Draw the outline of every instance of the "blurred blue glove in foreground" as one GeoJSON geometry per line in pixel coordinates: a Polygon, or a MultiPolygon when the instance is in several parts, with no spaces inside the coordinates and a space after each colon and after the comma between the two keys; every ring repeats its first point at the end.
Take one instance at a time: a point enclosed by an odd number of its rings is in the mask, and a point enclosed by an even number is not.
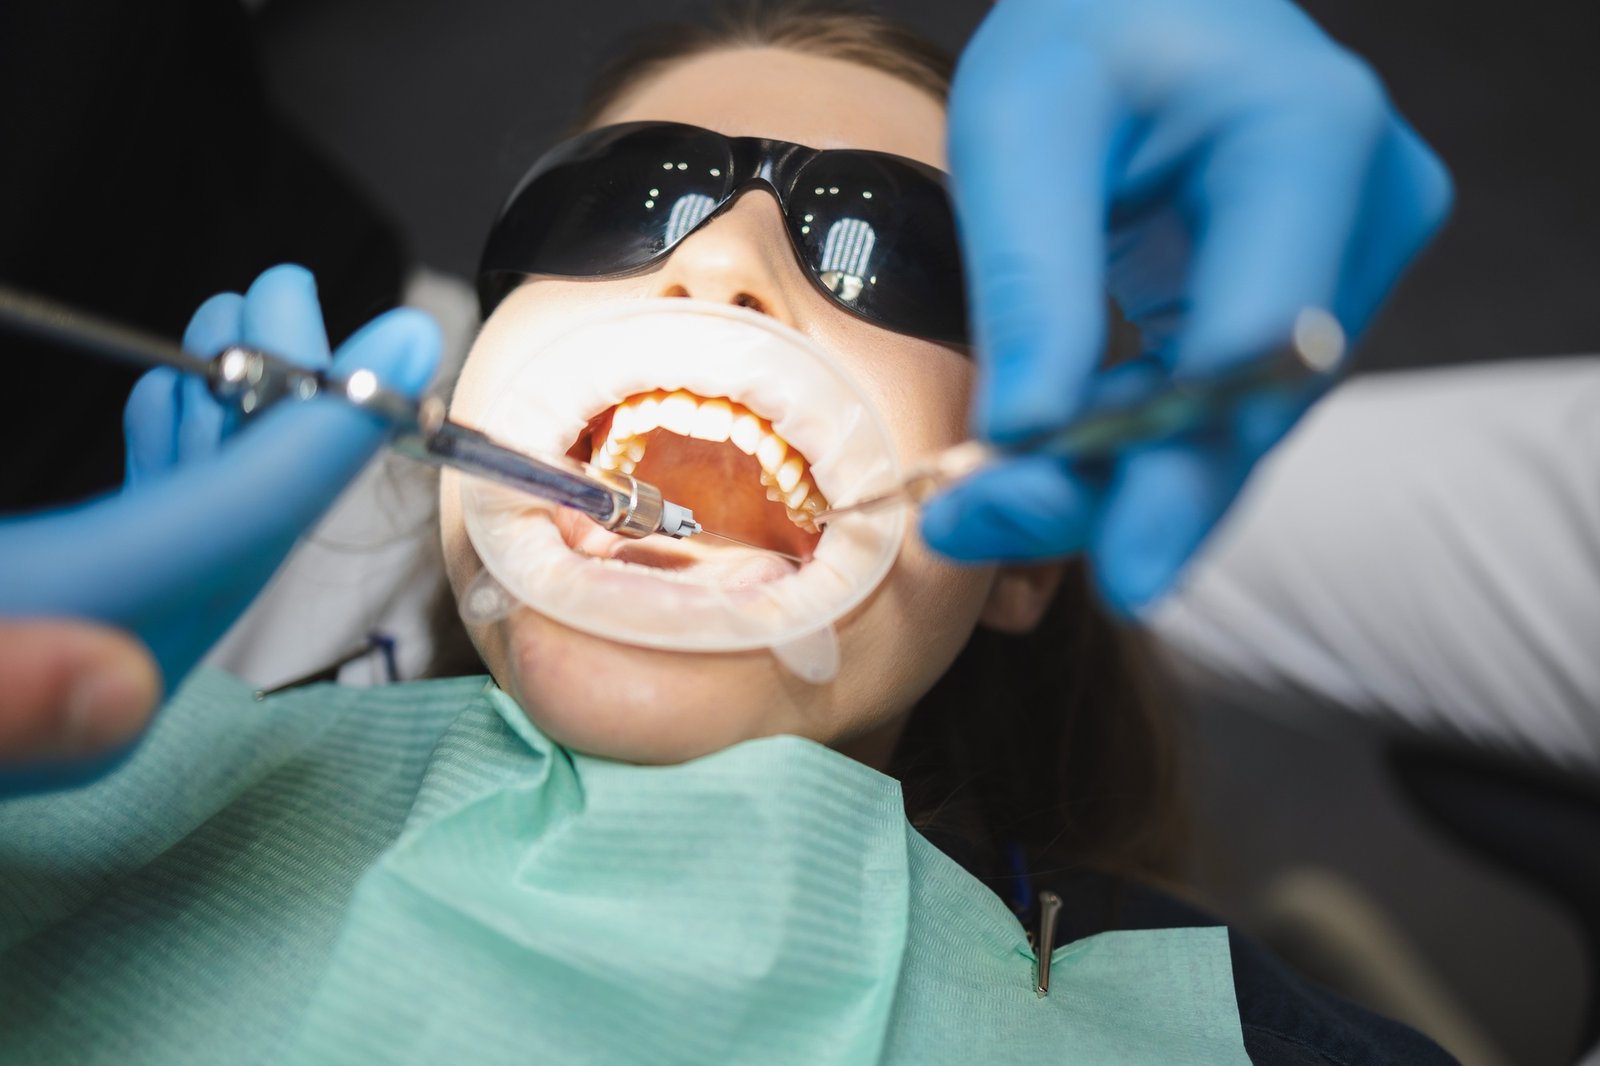
{"type": "MultiPolygon", "coordinates": [[[[370,415],[325,399],[277,405],[246,426],[212,399],[202,381],[157,369],[139,380],[126,407],[128,477],[123,492],[69,509],[0,522],[0,614],[12,618],[68,618],[100,621],[133,633],[149,645],[169,690],[185,676],[266,583],[302,532],[314,523],[385,439],[385,427],[370,415]]],[[[208,356],[235,342],[255,346],[309,366],[329,363],[328,344],[311,275],[300,267],[282,266],[262,274],[246,295],[220,294],[199,308],[183,338],[186,349],[208,356]]],[[[387,386],[414,396],[424,388],[437,366],[440,343],[437,327],[419,312],[401,309],[378,318],[352,337],[332,360],[338,374],[371,368],[387,386]]],[[[89,764],[42,766],[0,777],[0,793],[88,779],[116,761],[116,757],[89,764]]]]}
{"type": "MultiPolygon", "coordinates": [[[[1124,370],[1156,376],[1199,377],[1232,361],[1258,357],[1288,338],[1295,315],[1308,305],[1330,309],[1353,338],[1449,211],[1451,185],[1443,165],[1393,109],[1375,75],[1285,0],[1001,0],[962,56],[950,104],[950,153],[982,375],[974,413],[974,431],[1001,443],[1060,426],[1078,410],[1105,347],[1107,290],[1144,334],[1146,362],[1124,370]]],[[[1098,475],[1041,459],[1018,460],[974,478],[924,509],[923,532],[931,546],[959,560],[1041,558],[1086,550],[1111,606],[1128,613],[1162,594],[1240,489],[1253,463],[1289,429],[1313,396],[1242,411],[1232,432],[1138,448],[1098,475]]]]}

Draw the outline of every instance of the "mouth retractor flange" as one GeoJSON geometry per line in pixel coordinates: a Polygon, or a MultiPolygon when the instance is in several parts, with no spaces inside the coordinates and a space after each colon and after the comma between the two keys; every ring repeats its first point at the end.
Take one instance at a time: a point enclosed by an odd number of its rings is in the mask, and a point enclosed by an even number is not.
{"type": "MultiPolygon", "coordinates": [[[[479,343],[507,343],[526,353],[483,415],[482,429],[499,440],[534,454],[563,454],[584,431],[590,417],[651,391],[732,398],[769,421],[772,431],[806,458],[805,475],[827,499],[854,499],[896,482],[900,474],[892,439],[875,407],[845,370],[805,336],[753,311],[686,299],[634,301],[557,324],[513,325],[516,335],[497,336],[493,319],[479,343]]],[[[726,584],[696,576],[695,569],[665,570],[580,555],[563,539],[552,508],[481,480],[463,478],[462,499],[467,531],[486,571],[463,598],[476,597],[471,613],[483,621],[485,598],[507,610],[523,605],[574,629],[627,644],[674,651],[729,652],[769,648],[786,667],[811,682],[825,682],[838,670],[838,644],[832,625],[867,598],[893,566],[904,536],[905,516],[899,510],[843,517],[824,530],[808,562],[771,580],[726,584]],[[499,588],[486,597],[485,583],[499,588]]],[[[661,513],[642,519],[665,525],[682,519],[664,500],[661,513]]],[[[768,484],[768,499],[782,498],[776,484],[768,484]]],[[[785,470],[783,484],[793,485],[795,474],[785,470]]],[[[620,468],[617,476],[641,484],[620,468]]]]}

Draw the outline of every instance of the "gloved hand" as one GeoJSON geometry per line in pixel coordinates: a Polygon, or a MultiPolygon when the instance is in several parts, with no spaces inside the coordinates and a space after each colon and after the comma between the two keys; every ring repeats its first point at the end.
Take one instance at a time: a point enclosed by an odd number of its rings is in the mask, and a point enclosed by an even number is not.
{"type": "MultiPolygon", "coordinates": [[[[77,507],[0,522],[0,609],[13,633],[49,633],[19,619],[95,620],[136,634],[148,647],[168,688],[176,685],[249,604],[306,528],[312,525],[387,437],[380,420],[330,399],[281,403],[245,426],[213,400],[200,380],[157,369],[138,381],[126,408],[128,478],[122,492],[77,507]]],[[[12,764],[0,778],[0,795],[90,780],[119,761],[127,749],[92,758],[83,746],[120,738],[83,716],[96,713],[91,699],[40,711],[39,700],[61,701],[72,685],[40,685],[27,663],[7,657],[0,681],[0,721],[33,721],[35,730],[0,728],[0,762],[12,764]],[[38,736],[37,722],[54,723],[70,732],[53,738],[38,736]]],[[[302,268],[282,265],[261,275],[245,295],[221,294],[201,305],[185,333],[184,347],[207,356],[240,341],[308,365],[327,365],[330,354],[311,275],[302,268]]],[[[389,387],[416,396],[437,366],[440,344],[437,326],[420,312],[402,309],[380,316],[344,344],[332,363],[336,374],[369,367],[389,387]]],[[[127,713],[123,698],[122,729],[138,729],[139,717],[127,713]]]]}
{"type": "MultiPolygon", "coordinates": [[[[1066,423],[1093,387],[1105,339],[1107,290],[1145,335],[1146,358],[1121,372],[1143,377],[1201,377],[1231,362],[1261,356],[1287,339],[1298,311],[1311,305],[1333,311],[1351,338],[1360,332],[1402,271],[1448,214],[1452,188],[1444,166],[1394,110],[1375,75],[1285,0],[1000,0],[961,58],[950,106],[950,156],[982,370],[974,414],[974,431],[1002,444],[1066,423]]],[[[1138,448],[1098,474],[1040,458],[1014,461],[978,477],[925,507],[922,529],[931,546],[957,559],[1037,558],[1086,551],[1110,605],[1129,613],[1162,594],[1240,489],[1253,463],[1288,430],[1313,396],[1246,407],[1229,433],[1138,448]]]]}

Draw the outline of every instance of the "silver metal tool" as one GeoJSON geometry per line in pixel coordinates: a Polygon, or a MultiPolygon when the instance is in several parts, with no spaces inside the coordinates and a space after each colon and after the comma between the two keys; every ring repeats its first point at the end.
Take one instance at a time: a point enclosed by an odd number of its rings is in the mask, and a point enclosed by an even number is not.
{"type": "Polygon", "coordinates": [[[1289,342],[1263,359],[1254,360],[1205,379],[1176,384],[1127,404],[1111,404],[1091,409],[1061,429],[1004,448],[972,439],[944,450],[915,468],[897,485],[881,493],[819,513],[813,520],[820,526],[841,515],[874,510],[896,504],[917,505],[978,470],[1008,456],[1043,454],[1074,460],[1105,459],[1131,444],[1160,441],[1218,423],[1245,397],[1273,391],[1300,393],[1318,380],[1332,377],[1342,362],[1346,348],[1343,330],[1329,312],[1310,308],[1299,315],[1289,342]]]}
{"type": "Polygon", "coordinates": [[[391,445],[401,454],[433,465],[458,469],[582,512],[607,530],[635,539],[659,533],[679,540],[703,532],[690,509],[664,499],[658,488],[619,471],[607,471],[565,456],[537,458],[501,444],[482,432],[447,419],[443,402],[431,397],[416,405],[411,426],[403,429],[391,445]]]}
{"type": "Polygon", "coordinates": [[[1063,902],[1056,892],[1045,890],[1039,894],[1040,924],[1038,938],[1035,946],[1037,962],[1036,975],[1036,996],[1043,997],[1049,994],[1051,963],[1054,947],[1056,928],[1063,902]]]}
{"type": "Polygon", "coordinates": [[[691,510],[664,499],[658,488],[619,472],[605,471],[566,457],[536,458],[502,445],[481,432],[449,420],[443,403],[433,397],[419,402],[382,387],[376,375],[363,368],[344,378],[302,367],[266,352],[243,346],[230,346],[210,359],[194,355],[168,340],[29,294],[0,285],[0,325],[58,344],[144,368],[167,367],[203,378],[216,398],[250,417],[284,398],[303,400],[326,395],[378,416],[397,431],[393,446],[403,454],[437,466],[449,466],[578,510],[612,532],[637,539],[656,533],[679,539],[702,532],[691,510]]]}

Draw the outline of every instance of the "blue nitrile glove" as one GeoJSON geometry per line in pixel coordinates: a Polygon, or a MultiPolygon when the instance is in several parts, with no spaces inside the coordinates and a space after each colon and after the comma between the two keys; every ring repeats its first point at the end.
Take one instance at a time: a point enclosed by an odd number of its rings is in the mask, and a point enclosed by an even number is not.
{"type": "MultiPolygon", "coordinates": [[[[1296,8],[1282,0],[1000,0],[961,58],[950,105],[950,156],[982,372],[974,413],[974,431],[1001,444],[1062,425],[1080,408],[1105,344],[1107,289],[1146,338],[1149,373],[1196,378],[1232,361],[1260,356],[1287,339],[1298,311],[1311,305],[1332,310],[1352,338],[1362,330],[1391,286],[1447,215],[1452,187],[1442,163],[1394,110],[1376,77],[1296,8]]],[[[1098,477],[1048,460],[1019,460],[975,478],[924,509],[922,532],[932,547],[960,560],[1039,558],[1086,551],[1111,606],[1128,613],[1162,594],[1237,493],[1254,462],[1293,425],[1309,396],[1242,412],[1233,432],[1132,450],[1098,477]]]]}
{"type": "MultiPolygon", "coordinates": [[[[303,531],[312,525],[387,437],[384,425],[372,416],[327,398],[279,404],[245,426],[216,403],[199,380],[158,369],[138,381],[127,406],[128,481],[121,492],[74,508],[0,522],[0,613],[9,621],[44,617],[95,620],[131,632],[148,644],[169,690],[185,676],[266,583],[303,531]]],[[[183,341],[188,350],[210,356],[233,342],[254,346],[308,365],[327,365],[328,345],[311,274],[296,266],[280,266],[261,275],[245,296],[222,294],[206,302],[193,317],[183,341]]],[[[332,364],[339,375],[369,367],[391,388],[416,396],[437,366],[441,337],[430,318],[403,308],[381,316],[344,343],[332,364]]],[[[0,774],[0,794],[85,781],[115,764],[125,751],[84,762],[60,752],[54,760],[0,774]]],[[[0,751],[0,762],[17,762],[0,751]]]]}

